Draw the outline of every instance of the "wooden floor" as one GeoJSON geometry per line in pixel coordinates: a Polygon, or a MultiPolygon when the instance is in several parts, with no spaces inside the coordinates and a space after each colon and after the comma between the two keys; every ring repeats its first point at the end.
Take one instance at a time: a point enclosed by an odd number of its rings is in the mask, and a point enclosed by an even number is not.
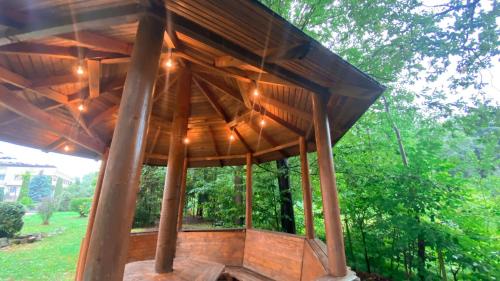
{"type": "Polygon", "coordinates": [[[185,258],[176,258],[174,262],[174,270],[172,273],[160,274],[155,273],[154,268],[154,260],[139,261],[130,263],[126,265],[124,277],[123,281],[216,281],[224,270],[224,265],[219,263],[203,261],[185,258]]]}

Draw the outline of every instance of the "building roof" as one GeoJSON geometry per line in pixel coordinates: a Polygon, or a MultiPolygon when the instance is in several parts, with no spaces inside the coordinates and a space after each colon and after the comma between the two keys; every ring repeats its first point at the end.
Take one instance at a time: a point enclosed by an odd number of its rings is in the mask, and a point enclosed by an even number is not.
{"type": "MultiPolygon", "coordinates": [[[[190,115],[188,123],[188,157],[191,166],[239,165],[245,162],[244,153],[252,152],[258,161],[269,161],[298,154],[298,137],[303,136],[310,140],[309,150],[314,151],[311,96],[312,92],[320,94],[327,104],[332,142],[337,142],[383,92],[383,86],[256,1],[205,1],[182,0],[165,2],[168,10],[167,28],[162,65],[171,58],[174,67],[160,69],[154,93],[154,103],[148,129],[145,162],[151,164],[166,165],[168,157],[170,124],[173,117],[177,72],[179,68],[189,66],[193,72],[190,115]],[[255,86],[261,94],[257,99],[251,96],[255,86]],[[260,127],[261,118],[265,120],[265,126],[260,127]]],[[[34,2],[9,0],[0,2],[0,55],[0,123],[0,139],[45,150],[93,158],[97,158],[111,142],[123,86],[137,29],[137,20],[142,10],[135,1],[100,0],[96,1],[72,1],[46,0],[34,2]],[[84,66],[84,75],[79,76],[74,73],[78,65],[84,66]],[[78,105],[84,105],[85,111],[79,112],[78,105]]]]}

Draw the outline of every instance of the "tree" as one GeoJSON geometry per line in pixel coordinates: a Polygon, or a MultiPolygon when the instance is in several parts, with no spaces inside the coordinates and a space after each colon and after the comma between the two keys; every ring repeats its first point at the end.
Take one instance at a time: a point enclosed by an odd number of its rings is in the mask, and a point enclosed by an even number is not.
{"type": "Polygon", "coordinates": [[[9,238],[14,236],[18,232],[22,229],[23,225],[23,217],[25,213],[24,208],[21,204],[13,202],[0,202],[0,238],[6,237],[9,238]]]}
{"type": "Polygon", "coordinates": [[[52,193],[51,178],[50,176],[42,175],[44,174],[40,174],[33,177],[29,185],[29,195],[31,199],[35,202],[40,202],[44,199],[46,198],[50,198],[52,193]]]}
{"type": "Polygon", "coordinates": [[[58,199],[63,191],[63,182],[62,178],[58,177],[56,183],[54,190],[54,194],[53,197],[58,199]]]}
{"type": "Polygon", "coordinates": [[[159,219],[161,210],[161,205],[163,193],[165,174],[166,171],[164,167],[157,167],[144,165],[141,172],[140,187],[136,203],[136,208],[133,226],[136,227],[153,227],[159,219]]]}
{"type": "Polygon", "coordinates": [[[72,211],[79,213],[80,217],[84,217],[88,215],[89,214],[92,202],[92,198],[72,198],[70,202],[70,207],[72,211]]]}
{"type": "Polygon", "coordinates": [[[31,178],[31,174],[29,172],[25,172],[22,176],[22,182],[19,195],[17,199],[18,202],[25,200],[27,200],[23,198],[28,198],[29,196],[29,186],[31,178]]]}
{"type": "Polygon", "coordinates": [[[290,179],[289,175],[290,171],[287,158],[279,160],[277,160],[276,163],[278,182],[278,186],[280,194],[280,206],[281,226],[283,231],[289,233],[294,234],[296,233],[295,218],[294,214],[292,194],[290,184],[290,179]]]}
{"type": "Polygon", "coordinates": [[[48,225],[51,217],[56,209],[56,207],[52,198],[46,197],[42,199],[42,200],[38,206],[37,211],[38,209],[38,213],[42,219],[42,224],[44,225],[48,225]]]}

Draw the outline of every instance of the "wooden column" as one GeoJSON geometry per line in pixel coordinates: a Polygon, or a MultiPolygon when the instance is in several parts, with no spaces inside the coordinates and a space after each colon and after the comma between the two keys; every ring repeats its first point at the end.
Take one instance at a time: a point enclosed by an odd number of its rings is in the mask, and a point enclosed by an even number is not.
{"type": "Polygon", "coordinates": [[[99,201],[102,188],[102,185],[106,167],[109,150],[106,150],[101,159],[101,164],[97,180],[95,189],[91,208],[89,213],[88,220],[85,237],[84,237],[80,251],[75,278],[78,281],[82,280],[83,274],[85,267],[87,256],[90,239],[94,224],[96,212],[99,201]]]}
{"type": "Polygon", "coordinates": [[[252,186],[252,166],[253,158],[251,153],[247,153],[246,156],[246,214],[245,218],[246,226],[247,229],[251,229],[253,227],[252,224],[252,197],[253,193],[252,186]]]}
{"type": "Polygon", "coordinates": [[[319,95],[313,93],[313,117],[319,170],[325,226],[329,270],[329,274],[335,277],[345,276],[347,273],[346,261],[344,249],[343,236],[338,198],[333,160],[332,149],[328,119],[326,108],[326,101],[322,100],[319,95]]]}
{"type": "MultiPolygon", "coordinates": [[[[127,259],[129,236],[132,224],[146,140],[146,136],[152,104],[152,96],[157,73],[165,28],[165,21],[158,15],[143,14],[140,18],[135,42],[130,64],[125,83],[119,110],[117,123],[114,132],[103,182],[101,196],[97,209],[94,226],[92,232],[84,275],[84,280],[122,281],[125,264],[127,259]]],[[[164,19],[165,13],[164,9],[157,7],[155,13],[161,13],[164,19]]]]}
{"type": "Polygon", "coordinates": [[[312,208],[312,200],[310,180],[309,173],[309,168],[307,156],[307,145],[306,141],[304,137],[300,137],[299,140],[300,153],[301,167],[301,178],[303,198],[304,213],[305,225],[306,237],[309,239],[313,239],[315,234],[314,233],[313,219],[312,208]]]}
{"type": "Polygon", "coordinates": [[[186,190],[188,164],[188,160],[189,159],[185,158],[183,168],[181,184],[179,204],[178,218],[177,223],[177,228],[179,232],[182,228],[183,212],[185,204],[186,190]]]}
{"type": "Polygon", "coordinates": [[[186,145],[183,140],[186,136],[189,113],[191,85],[192,76],[191,71],[187,68],[180,70],[177,87],[175,110],[171,130],[170,142],[168,160],[168,165],[163,197],[156,254],[155,269],[157,273],[164,273],[173,271],[173,262],[176,248],[177,230],[177,225],[179,206],[179,196],[183,173],[182,168],[186,155],[186,145]]]}

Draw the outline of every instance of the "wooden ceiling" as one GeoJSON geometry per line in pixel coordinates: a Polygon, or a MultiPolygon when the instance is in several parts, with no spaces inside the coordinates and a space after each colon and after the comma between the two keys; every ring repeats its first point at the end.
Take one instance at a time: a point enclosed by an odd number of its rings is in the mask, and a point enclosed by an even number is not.
{"type": "MultiPolygon", "coordinates": [[[[190,116],[188,126],[188,156],[191,166],[239,165],[245,163],[245,153],[252,152],[259,163],[298,154],[298,136],[304,136],[309,142],[309,150],[315,150],[311,103],[312,92],[320,94],[327,104],[333,144],[353,125],[383,91],[384,87],[331,52],[259,3],[252,1],[179,0],[166,2],[168,13],[163,56],[154,93],[154,103],[149,125],[145,163],[165,166],[168,158],[170,124],[173,116],[177,73],[179,68],[188,67],[193,72],[190,116]],[[172,67],[165,66],[170,59],[172,67]],[[252,94],[257,89],[259,96],[252,94]]],[[[97,158],[110,145],[117,116],[123,87],[134,42],[138,18],[145,9],[135,1],[107,0],[86,1],[46,0],[33,0],[0,1],[0,140],[55,152],[93,158],[97,158]],[[82,76],[75,73],[80,65],[83,71],[82,76]]]]}

